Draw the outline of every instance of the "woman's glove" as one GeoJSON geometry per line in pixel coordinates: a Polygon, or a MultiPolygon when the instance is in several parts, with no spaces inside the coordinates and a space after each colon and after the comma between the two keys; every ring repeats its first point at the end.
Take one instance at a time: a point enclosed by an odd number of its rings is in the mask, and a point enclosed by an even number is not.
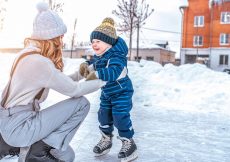
{"type": "Polygon", "coordinates": [[[95,71],[94,71],[92,72],[91,72],[87,75],[86,80],[86,81],[91,80],[93,80],[98,79],[98,78],[95,73],[95,71]]]}
{"type": "Polygon", "coordinates": [[[88,74],[89,76],[89,72],[88,65],[85,61],[84,63],[81,63],[79,68],[79,72],[81,75],[82,76],[86,78],[87,76],[88,74]]]}

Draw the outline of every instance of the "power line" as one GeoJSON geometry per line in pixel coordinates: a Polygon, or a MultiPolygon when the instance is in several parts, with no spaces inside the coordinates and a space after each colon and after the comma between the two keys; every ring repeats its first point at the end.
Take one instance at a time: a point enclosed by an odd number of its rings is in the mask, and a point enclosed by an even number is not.
{"type": "MultiPolygon", "coordinates": [[[[150,28],[142,27],[141,29],[146,29],[148,30],[160,32],[170,33],[175,34],[180,34],[181,36],[181,32],[171,31],[158,29],[150,28]]],[[[143,32],[142,30],[141,31],[142,36],[140,36],[145,38],[143,39],[144,38],[140,38],[140,40],[145,41],[150,41],[157,42],[166,41],[166,40],[152,39],[150,39],[146,38],[146,37],[143,32]]],[[[188,33],[184,35],[191,35],[195,36],[196,35],[200,35],[204,38],[208,38],[209,40],[210,36],[209,35],[205,35],[193,33],[194,34],[190,33],[188,33]]],[[[181,43],[181,40],[167,40],[168,41],[172,43],[179,43],[177,44],[181,43]]],[[[218,38],[219,40],[220,36],[213,36],[211,37],[215,39],[216,38],[218,38]]],[[[193,39],[188,41],[186,42],[188,43],[193,43],[193,39]]],[[[203,41],[204,44],[202,45],[208,44],[208,42],[204,43],[203,41]]]]}
{"type": "MultiPolygon", "coordinates": [[[[151,28],[142,27],[142,29],[144,29],[148,30],[161,32],[175,34],[181,35],[182,33],[181,32],[173,31],[164,30],[151,28]]],[[[197,32],[199,33],[189,33],[183,34],[189,36],[190,35],[195,36],[196,35],[200,35],[204,37],[205,38],[210,38],[210,35],[202,35],[204,34],[197,32]]],[[[220,36],[218,35],[214,36],[211,37],[213,38],[220,38],[220,36]]]]}
{"type": "MultiPolygon", "coordinates": [[[[145,33],[141,30],[140,34],[141,34],[140,38],[138,38],[142,41],[147,41],[151,42],[149,41],[158,43],[161,42],[168,41],[172,43],[172,42],[175,43],[181,43],[181,41],[179,40],[170,40],[166,39],[168,40],[162,39],[152,39],[148,37],[147,39],[145,33]]],[[[134,39],[136,39],[135,34],[133,38],[134,39]]]]}
{"type": "Polygon", "coordinates": [[[170,31],[157,29],[150,28],[142,27],[144,29],[156,31],[169,33],[180,34],[182,33],[180,32],[170,31]]]}

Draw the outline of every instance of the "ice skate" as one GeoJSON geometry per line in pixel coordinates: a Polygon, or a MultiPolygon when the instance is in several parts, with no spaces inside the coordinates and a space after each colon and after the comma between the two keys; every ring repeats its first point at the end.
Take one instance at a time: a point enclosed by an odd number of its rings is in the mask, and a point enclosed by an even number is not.
{"type": "Polygon", "coordinates": [[[94,147],[93,151],[95,154],[95,156],[101,156],[107,154],[110,150],[110,149],[112,146],[112,139],[113,135],[107,135],[102,132],[101,131],[102,137],[101,139],[95,147],[94,147]]]}
{"type": "Polygon", "coordinates": [[[122,147],[118,155],[118,157],[121,161],[122,162],[130,162],[136,159],[137,159],[138,155],[137,154],[137,148],[135,143],[133,139],[132,138],[130,139],[123,137],[118,137],[118,140],[119,138],[122,142],[122,147]]]}
{"type": "Polygon", "coordinates": [[[25,162],[64,162],[60,160],[55,158],[50,152],[51,148],[52,150],[53,148],[45,143],[41,140],[37,142],[32,145],[31,146],[26,156],[25,162]]]}
{"type": "Polygon", "coordinates": [[[7,144],[4,140],[0,134],[0,160],[6,156],[10,155],[11,156],[19,156],[20,148],[18,147],[14,147],[7,144]]]}

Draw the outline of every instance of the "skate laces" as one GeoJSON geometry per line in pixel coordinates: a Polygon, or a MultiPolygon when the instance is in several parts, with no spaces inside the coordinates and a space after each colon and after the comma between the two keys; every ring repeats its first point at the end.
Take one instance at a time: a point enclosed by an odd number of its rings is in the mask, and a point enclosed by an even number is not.
{"type": "Polygon", "coordinates": [[[57,160],[50,152],[51,148],[47,146],[44,146],[45,154],[45,156],[49,158],[49,159],[56,160],[57,160]]]}
{"type": "Polygon", "coordinates": [[[14,149],[10,149],[9,151],[9,155],[14,156],[19,156],[20,150],[21,149],[16,150],[14,149]]]}
{"type": "Polygon", "coordinates": [[[103,148],[107,147],[110,143],[111,141],[111,137],[106,135],[102,132],[102,138],[101,139],[97,145],[98,147],[102,149],[103,148]]]}
{"type": "Polygon", "coordinates": [[[132,141],[130,139],[123,137],[118,136],[117,138],[121,140],[122,142],[122,147],[120,151],[121,152],[127,152],[130,148],[132,144],[132,141]]]}
{"type": "Polygon", "coordinates": [[[19,156],[20,150],[18,149],[19,150],[14,149],[11,149],[7,152],[9,153],[7,153],[0,155],[0,159],[4,158],[5,156],[10,155],[11,157],[15,156],[19,156]]]}

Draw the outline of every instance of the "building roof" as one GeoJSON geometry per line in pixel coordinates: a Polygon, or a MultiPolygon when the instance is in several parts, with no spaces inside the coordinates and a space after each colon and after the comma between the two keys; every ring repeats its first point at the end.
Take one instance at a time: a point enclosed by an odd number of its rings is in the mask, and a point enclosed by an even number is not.
{"type": "MultiPolygon", "coordinates": [[[[139,48],[142,49],[165,49],[161,47],[154,42],[155,43],[151,42],[140,41],[139,44],[139,48]]],[[[137,48],[137,44],[138,43],[134,42],[133,41],[132,48],[137,48]]]]}

